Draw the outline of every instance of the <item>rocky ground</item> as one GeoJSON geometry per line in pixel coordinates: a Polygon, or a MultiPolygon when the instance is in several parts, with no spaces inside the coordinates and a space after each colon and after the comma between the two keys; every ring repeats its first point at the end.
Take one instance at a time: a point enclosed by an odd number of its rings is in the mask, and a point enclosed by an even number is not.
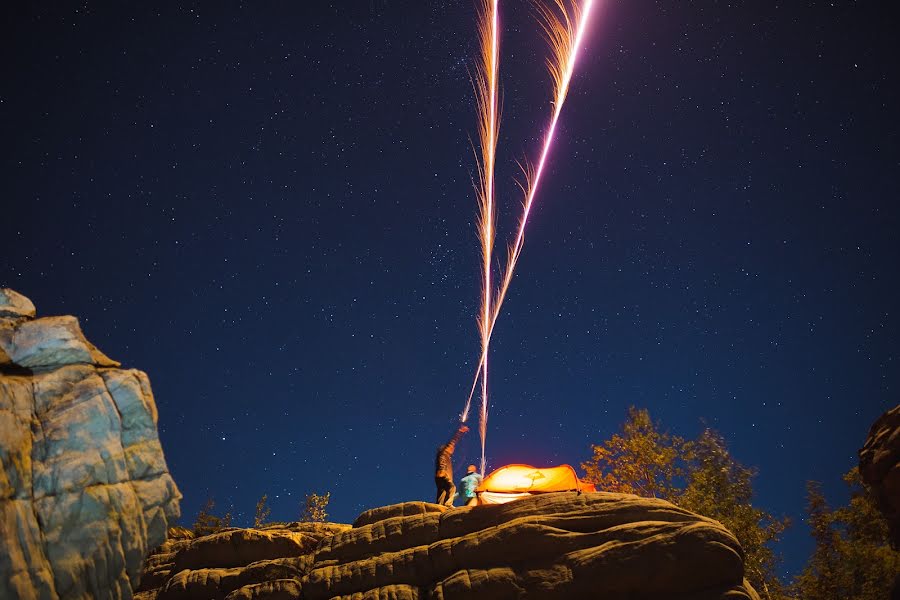
{"type": "Polygon", "coordinates": [[[173,600],[192,598],[220,598],[230,600],[288,599],[397,600],[440,599],[566,598],[720,600],[759,599],[743,578],[742,551],[735,537],[717,522],[684,510],[664,501],[610,493],[556,493],[528,498],[503,505],[450,509],[422,502],[411,502],[375,509],[362,514],[353,525],[296,523],[260,529],[232,529],[195,539],[183,531],[148,559],[140,599],[173,600]]]}

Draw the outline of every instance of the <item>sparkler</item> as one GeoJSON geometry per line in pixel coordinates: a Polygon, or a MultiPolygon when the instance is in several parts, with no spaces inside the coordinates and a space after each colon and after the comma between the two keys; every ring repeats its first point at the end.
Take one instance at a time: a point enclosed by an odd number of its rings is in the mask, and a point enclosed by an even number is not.
{"type": "Polygon", "coordinates": [[[476,80],[482,153],[482,160],[479,164],[480,183],[479,196],[480,202],[479,229],[484,261],[483,302],[480,324],[482,351],[479,363],[461,420],[467,421],[472,399],[480,377],[482,384],[482,398],[480,430],[482,448],[481,471],[483,475],[485,464],[485,443],[487,412],[487,371],[489,342],[523,248],[525,230],[554,138],[561,111],[567,96],[577,57],[585,32],[587,22],[595,0],[585,0],[581,7],[576,3],[569,4],[566,0],[547,0],[550,4],[536,3],[542,28],[550,49],[547,65],[553,81],[553,110],[536,169],[524,166],[525,183],[519,183],[524,195],[523,210],[515,240],[508,248],[506,267],[497,295],[491,303],[490,260],[494,237],[493,169],[496,146],[496,104],[497,30],[498,21],[497,0],[493,0],[490,32],[483,12],[480,27],[484,72],[493,74],[487,78],[481,73],[476,80]],[[489,94],[491,106],[485,106],[484,100],[489,94]],[[485,152],[485,148],[490,148],[490,158],[485,152]],[[491,91],[485,92],[485,86],[489,86],[491,91]],[[486,173],[489,164],[491,173],[486,173]]]}

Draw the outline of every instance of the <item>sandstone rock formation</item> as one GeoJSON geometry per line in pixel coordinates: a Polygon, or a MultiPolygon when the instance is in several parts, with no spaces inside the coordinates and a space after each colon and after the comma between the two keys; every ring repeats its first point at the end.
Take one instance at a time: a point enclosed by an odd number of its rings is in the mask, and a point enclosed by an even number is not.
{"type": "Polygon", "coordinates": [[[174,536],[147,560],[146,576],[143,580],[138,597],[144,599],[172,600],[202,598],[224,598],[234,591],[237,598],[275,597],[293,590],[299,590],[299,581],[312,565],[314,551],[322,540],[342,531],[350,529],[349,525],[325,523],[292,523],[255,529],[231,528],[195,539],[190,535],[174,536]]]}
{"type": "Polygon", "coordinates": [[[0,512],[0,598],[71,599],[130,598],[140,579],[142,564],[148,551],[164,542],[169,522],[179,515],[180,494],[167,469],[157,435],[157,411],[147,376],[138,370],[123,370],[86,340],[75,317],[49,317],[34,319],[36,309],[28,299],[12,290],[0,289],[0,512]]]}
{"type": "Polygon", "coordinates": [[[191,531],[179,526],[169,527],[166,541],[160,546],[154,549],[145,562],[139,586],[136,591],[135,598],[155,598],[158,590],[172,575],[172,569],[174,565],[174,558],[179,550],[189,545],[195,537],[191,531]]]}
{"type": "Polygon", "coordinates": [[[188,542],[165,560],[172,566],[168,581],[157,590],[141,593],[141,599],[220,598],[228,600],[321,599],[378,600],[546,598],[555,599],[600,598],[612,600],[670,599],[691,600],[758,600],[759,596],[743,578],[743,553],[735,537],[717,522],[686,511],[664,501],[612,493],[560,493],[529,497],[503,505],[450,509],[417,501],[366,511],[353,526],[294,524],[282,529],[228,530],[188,542]],[[253,552],[237,550],[243,543],[253,546],[253,552]]]}
{"type": "Polygon", "coordinates": [[[872,490],[882,511],[887,519],[891,533],[892,543],[895,548],[900,549],[900,404],[881,416],[872,426],[864,446],[859,452],[860,460],[860,473],[863,480],[872,490]]]}

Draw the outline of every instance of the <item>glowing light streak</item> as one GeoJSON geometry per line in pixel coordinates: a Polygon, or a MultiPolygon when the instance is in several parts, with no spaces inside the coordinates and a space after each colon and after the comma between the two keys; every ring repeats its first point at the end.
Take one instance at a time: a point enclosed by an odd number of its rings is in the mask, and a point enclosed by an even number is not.
{"type": "Polygon", "coordinates": [[[484,297],[482,330],[483,360],[481,417],[479,421],[479,429],[482,453],[480,464],[480,471],[483,477],[485,470],[485,450],[488,398],[488,353],[493,323],[490,274],[491,268],[491,256],[494,240],[494,175],[498,128],[498,100],[499,36],[499,0],[493,0],[491,25],[490,96],[490,166],[488,178],[489,183],[488,188],[489,212],[491,217],[490,238],[484,257],[484,297]]]}
{"type": "Polygon", "coordinates": [[[505,272],[491,311],[489,326],[485,328],[485,321],[481,321],[482,343],[482,352],[479,363],[461,420],[466,421],[472,399],[480,377],[482,382],[482,415],[480,428],[482,441],[482,474],[484,470],[484,442],[487,414],[486,396],[487,352],[492,333],[511,282],[524,245],[525,230],[537,193],[539,185],[555,135],[560,115],[567,96],[579,50],[582,45],[587,23],[595,0],[586,0],[581,8],[573,2],[570,14],[565,0],[551,0],[552,7],[537,3],[543,29],[552,53],[546,62],[554,84],[553,110],[549,128],[546,132],[537,168],[533,170],[524,167],[525,182],[521,187],[525,197],[522,214],[514,243],[509,246],[505,272]]]}
{"type": "Polygon", "coordinates": [[[550,126],[546,134],[537,168],[532,174],[526,169],[525,200],[515,243],[509,249],[507,267],[496,303],[491,329],[492,329],[507,292],[524,245],[525,230],[554,138],[561,112],[567,96],[576,61],[594,0],[585,0],[583,8],[579,9],[577,4],[573,4],[572,15],[567,12],[564,0],[553,0],[559,12],[553,10],[542,5],[538,5],[544,20],[542,24],[551,49],[551,56],[547,62],[548,68],[554,80],[555,98],[553,104],[554,108],[550,126]]]}
{"type": "MultiPolygon", "coordinates": [[[[495,238],[495,160],[499,125],[498,94],[499,48],[499,0],[485,0],[480,10],[478,27],[481,44],[481,56],[473,81],[476,98],[480,154],[476,152],[478,167],[478,184],[476,188],[479,210],[477,227],[482,253],[482,300],[478,320],[481,339],[482,355],[476,380],[481,379],[481,415],[479,428],[482,450],[481,471],[484,472],[485,462],[484,457],[488,399],[488,355],[490,334],[493,324],[493,286],[491,276],[493,250],[495,238]]],[[[471,402],[471,395],[460,418],[463,423],[467,420],[471,402]]]]}

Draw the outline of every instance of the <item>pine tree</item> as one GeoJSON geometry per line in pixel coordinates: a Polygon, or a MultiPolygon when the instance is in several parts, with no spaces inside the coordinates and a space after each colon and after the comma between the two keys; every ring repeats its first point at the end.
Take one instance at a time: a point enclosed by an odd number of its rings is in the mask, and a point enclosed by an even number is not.
{"type": "Polygon", "coordinates": [[[215,516],[212,512],[215,505],[213,498],[210,497],[205,504],[200,510],[192,527],[194,534],[198,537],[214,533],[231,526],[231,521],[232,517],[230,513],[226,513],[224,517],[215,516]]]}
{"type": "Polygon", "coordinates": [[[261,527],[267,520],[271,512],[270,508],[267,505],[267,495],[264,493],[257,503],[256,506],[254,521],[254,527],[257,528],[261,527]]]}
{"type": "Polygon", "coordinates": [[[326,508],[330,500],[330,492],[327,492],[323,495],[314,492],[307,494],[300,518],[300,522],[325,522],[327,518],[326,508]]]}

